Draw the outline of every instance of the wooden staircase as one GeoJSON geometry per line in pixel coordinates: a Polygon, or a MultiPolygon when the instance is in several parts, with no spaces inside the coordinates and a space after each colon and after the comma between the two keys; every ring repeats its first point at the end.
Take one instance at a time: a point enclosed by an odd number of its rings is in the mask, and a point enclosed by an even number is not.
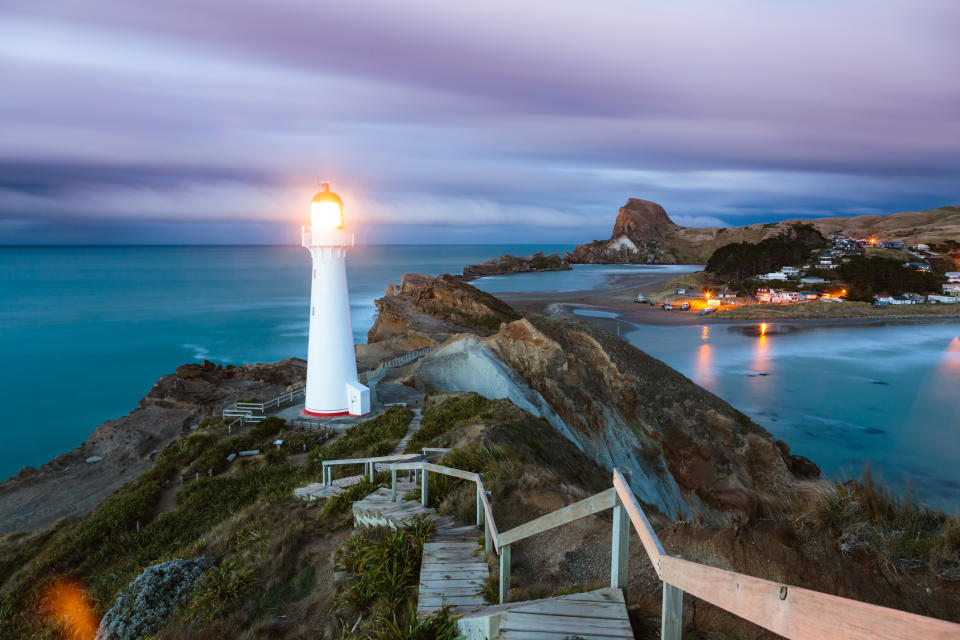
{"type": "Polygon", "coordinates": [[[466,640],[485,640],[495,638],[502,640],[563,640],[569,638],[588,640],[626,640],[634,637],[621,589],[607,588],[599,590],[544,599],[491,606],[465,615],[458,622],[459,630],[466,640]]]}

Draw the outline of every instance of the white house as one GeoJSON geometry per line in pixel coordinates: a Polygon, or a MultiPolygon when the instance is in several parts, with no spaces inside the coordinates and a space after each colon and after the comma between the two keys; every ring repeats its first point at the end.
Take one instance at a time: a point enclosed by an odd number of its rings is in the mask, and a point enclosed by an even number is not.
{"type": "Polygon", "coordinates": [[[944,274],[946,278],[948,283],[960,283],[960,272],[948,272],[944,274]]]}
{"type": "Polygon", "coordinates": [[[800,270],[798,267],[786,266],[781,269],[782,273],[789,277],[794,277],[799,275],[800,270]]]}
{"type": "Polygon", "coordinates": [[[827,281],[821,277],[804,277],[799,280],[803,284],[823,284],[827,281]]]}
{"type": "Polygon", "coordinates": [[[952,283],[946,283],[942,285],[942,292],[946,295],[960,295],[960,282],[952,283]]]}
{"type": "Polygon", "coordinates": [[[931,248],[928,245],[924,244],[918,244],[913,247],[914,250],[919,251],[927,251],[931,248]]]}
{"type": "Polygon", "coordinates": [[[782,272],[775,272],[771,273],[763,274],[758,276],[758,279],[762,280],[771,281],[783,281],[787,280],[787,275],[782,272]]]}
{"type": "Polygon", "coordinates": [[[951,296],[931,294],[927,296],[927,302],[934,303],[960,303],[960,296],[951,296]]]}

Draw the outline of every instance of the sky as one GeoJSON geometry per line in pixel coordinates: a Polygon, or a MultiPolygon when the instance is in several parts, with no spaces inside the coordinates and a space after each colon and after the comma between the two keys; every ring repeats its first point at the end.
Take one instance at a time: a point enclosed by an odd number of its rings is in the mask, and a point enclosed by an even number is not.
{"type": "Polygon", "coordinates": [[[439,1],[374,2],[177,0],[150,3],[125,0],[5,0],[0,7],[0,244],[117,243],[295,243],[320,178],[344,198],[347,223],[367,242],[581,242],[608,237],[617,210],[629,196],[658,201],[677,224],[689,226],[738,225],[792,218],[918,210],[960,203],[960,3],[955,0],[743,0],[439,1]]]}

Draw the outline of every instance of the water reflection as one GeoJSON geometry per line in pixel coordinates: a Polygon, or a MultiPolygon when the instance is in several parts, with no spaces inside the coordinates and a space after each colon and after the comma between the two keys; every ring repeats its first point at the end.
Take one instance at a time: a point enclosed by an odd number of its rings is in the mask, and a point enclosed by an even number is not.
{"type": "MultiPolygon", "coordinates": [[[[711,362],[712,358],[711,346],[708,344],[701,344],[697,353],[694,381],[701,386],[711,391],[716,392],[716,384],[715,373],[711,362]]],[[[705,332],[708,329],[704,327],[705,332]]]]}

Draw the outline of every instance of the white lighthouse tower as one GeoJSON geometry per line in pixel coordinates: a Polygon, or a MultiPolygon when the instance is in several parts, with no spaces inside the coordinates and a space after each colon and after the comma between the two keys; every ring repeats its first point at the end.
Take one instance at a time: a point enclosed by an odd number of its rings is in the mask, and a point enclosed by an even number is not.
{"type": "Polygon", "coordinates": [[[311,254],[313,265],[310,308],[307,372],[304,415],[320,417],[343,415],[363,415],[370,412],[370,390],[358,381],[351,321],[345,263],[347,249],[354,246],[354,235],[344,230],[343,203],[340,197],[330,191],[328,183],[322,183],[323,190],[314,197],[311,206],[311,227],[302,229],[302,244],[311,254]]]}

